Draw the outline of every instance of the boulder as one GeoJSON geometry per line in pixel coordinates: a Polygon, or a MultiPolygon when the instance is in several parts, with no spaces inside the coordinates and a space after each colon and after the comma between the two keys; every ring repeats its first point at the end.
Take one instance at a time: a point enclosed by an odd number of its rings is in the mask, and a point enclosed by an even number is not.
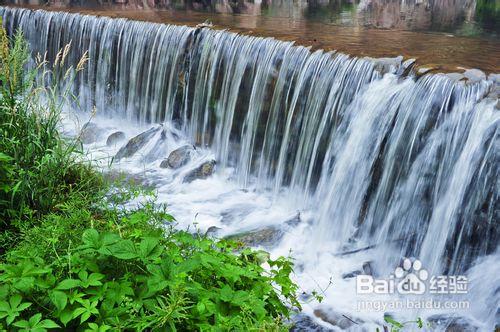
{"type": "Polygon", "coordinates": [[[161,128],[161,126],[153,127],[146,131],[130,139],[126,145],[119,150],[115,156],[115,160],[119,160],[123,158],[127,158],[132,156],[139,150],[145,146],[148,142],[161,128]]]}
{"type": "Polygon", "coordinates": [[[358,325],[364,323],[358,319],[354,319],[346,315],[339,313],[335,311],[331,308],[319,308],[314,310],[314,315],[324,321],[343,330],[351,328],[355,325],[358,325]]]}
{"type": "Polygon", "coordinates": [[[205,162],[201,165],[195,169],[189,172],[184,178],[183,182],[188,183],[198,179],[205,179],[212,175],[214,172],[216,163],[215,160],[211,160],[205,162]]]}
{"type": "Polygon", "coordinates": [[[106,143],[107,146],[115,146],[119,143],[125,140],[126,137],[124,132],[120,131],[117,131],[108,136],[106,143]]]}
{"type": "Polygon", "coordinates": [[[194,151],[194,147],[191,145],[185,145],[171,152],[168,157],[161,162],[160,167],[165,168],[177,169],[185,165],[190,161],[192,152],[194,151]]]}
{"type": "Polygon", "coordinates": [[[259,245],[267,247],[271,247],[277,243],[284,235],[283,231],[273,226],[269,226],[264,228],[227,236],[226,239],[234,241],[240,242],[247,246],[257,246],[259,245]]]}
{"type": "Polygon", "coordinates": [[[99,138],[100,136],[99,127],[95,124],[91,122],[87,122],[82,128],[79,135],[79,140],[84,144],[90,144],[96,142],[99,138]]]}

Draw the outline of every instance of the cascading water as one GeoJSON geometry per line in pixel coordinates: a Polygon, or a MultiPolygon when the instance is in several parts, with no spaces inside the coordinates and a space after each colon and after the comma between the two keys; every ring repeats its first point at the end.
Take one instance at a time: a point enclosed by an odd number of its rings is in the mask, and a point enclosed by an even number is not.
{"type": "MultiPolygon", "coordinates": [[[[316,288],[331,275],[337,277],[365,259],[375,260],[374,266],[385,273],[396,266],[402,256],[420,257],[430,273],[462,273],[478,259],[498,260],[499,222],[498,142],[500,118],[495,99],[486,98],[497,82],[484,80],[473,83],[456,82],[441,74],[417,77],[403,77],[400,63],[382,66],[376,60],[354,58],[341,54],[316,51],[268,38],[247,37],[227,32],[54,12],[1,8],[0,13],[9,33],[21,28],[34,51],[54,59],[59,49],[71,42],[73,46],[66,63],[76,64],[86,49],[90,58],[87,70],[77,79],[75,91],[84,110],[96,109],[107,129],[119,126],[146,126],[150,123],[164,123],[170,132],[159,131],[128,164],[129,170],[142,169],[147,177],[151,177],[176,216],[187,225],[195,220],[203,227],[222,226],[229,213],[235,221],[227,224],[226,233],[268,225],[278,226],[299,209],[302,221],[276,244],[273,252],[282,253],[292,246],[299,265],[298,279],[306,284],[310,275],[318,276],[309,288],[316,288]],[[219,170],[214,179],[185,184],[181,180],[188,170],[172,172],[158,170],[159,161],[180,144],[179,137],[202,148],[191,166],[215,156],[219,170]],[[350,258],[338,258],[341,251],[355,251],[362,247],[375,248],[350,258]]],[[[352,302],[338,298],[353,282],[341,279],[327,302],[347,312],[352,302]]],[[[471,314],[488,329],[495,325],[495,309],[476,310],[471,314]]],[[[88,149],[112,154],[117,151],[95,143],[88,149]]],[[[478,296],[497,298],[496,289],[485,290],[479,287],[478,296]]],[[[476,266],[470,271],[476,286],[483,282],[476,266]]],[[[137,135],[137,127],[128,132],[137,135]]]]}

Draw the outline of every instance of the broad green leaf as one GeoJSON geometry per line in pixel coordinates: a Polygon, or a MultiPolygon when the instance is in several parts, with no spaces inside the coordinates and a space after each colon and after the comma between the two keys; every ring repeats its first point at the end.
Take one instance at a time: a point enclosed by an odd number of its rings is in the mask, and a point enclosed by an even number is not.
{"type": "Polygon", "coordinates": [[[50,298],[52,302],[59,311],[61,311],[66,307],[68,299],[66,294],[64,292],[55,290],[56,291],[51,292],[50,297],[50,298]]]}
{"type": "Polygon", "coordinates": [[[58,290],[66,290],[80,286],[81,281],[76,279],[66,279],[61,282],[60,282],[56,288],[58,290]]]}

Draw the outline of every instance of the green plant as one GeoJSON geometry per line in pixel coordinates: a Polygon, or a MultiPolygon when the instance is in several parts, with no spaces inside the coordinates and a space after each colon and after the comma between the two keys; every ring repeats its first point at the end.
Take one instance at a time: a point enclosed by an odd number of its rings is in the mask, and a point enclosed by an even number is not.
{"type": "Polygon", "coordinates": [[[167,211],[165,206],[154,203],[154,197],[135,209],[126,209],[123,203],[139,195],[148,197],[151,193],[124,187],[119,183],[109,183],[88,163],[84,163],[77,142],[61,138],[58,131],[60,110],[71,98],[69,84],[62,84],[60,80],[71,79],[82,69],[85,58],[74,68],[63,64],[70,47],[60,52],[50,71],[45,70],[47,63],[41,60],[35,72],[25,69],[28,56],[27,46],[19,32],[11,41],[0,28],[0,208],[1,231],[0,236],[0,330],[19,331],[45,331],[55,329],[87,331],[130,330],[163,331],[220,330],[285,330],[287,325],[283,321],[294,309],[301,308],[295,296],[298,287],[289,279],[294,267],[290,259],[267,260],[269,270],[261,266],[262,254],[228,241],[215,241],[199,235],[175,230],[175,220],[167,211]],[[49,88],[36,84],[34,77],[41,78],[41,84],[51,83],[49,88]]]}
{"type": "MultiPolygon", "coordinates": [[[[94,220],[96,228],[80,229],[81,238],[77,240],[73,238],[58,238],[59,242],[56,248],[52,237],[39,238],[36,234],[47,229],[53,229],[54,221],[49,215],[47,221],[29,232],[26,240],[8,255],[7,262],[0,266],[2,287],[0,293],[0,301],[31,304],[38,303],[36,307],[24,305],[9,321],[0,319],[6,328],[19,321],[29,322],[29,318],[38,313],[45,319],[70,329],[84,326],[89,330],[103,329],[138,330],[172,330],[257,329],[264,324],[273,324],[280,327],[280,319],[288,316],[292,308],[299,307],[295,294],[298,288],[290,279],[292,264],[290,260],[282,258],[267,261],[272,268],[268,271],[260,266],[257,254],[249,249],[242,249],[233,243],[224,241],[218,242],[192,234],[158,226],[148,222],[166,215],[161,211],[142,208],[126,213],[114,210],[115,218],[109,218],[109,210],[105,220],[94,220]],[[33,246],[32,233],[38,244],[33,246]]],[[[56,220],[59,227],[72,222],[73,218],[68,216],[64,219],[56,220]]]]}
{"type": "MultiPolygon", "coordinates": [[[[409,325],[417,325],[418,328],[421,329],[424,327],[424,322],[420,317],[413,321],[400,322],[385,314],[384,318],[385,322],[389,324],[390,330],[392,332],[397,332],[402,331],[404,327],[408,328],[409,325]]],[[[376,331],[379,331],[378,327],[376,331]]]]}

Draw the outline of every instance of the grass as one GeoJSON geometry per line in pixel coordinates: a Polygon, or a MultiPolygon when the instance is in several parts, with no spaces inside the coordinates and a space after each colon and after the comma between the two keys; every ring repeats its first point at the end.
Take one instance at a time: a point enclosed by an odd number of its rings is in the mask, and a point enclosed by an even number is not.
{"type": "Polygon", "coordinates": [[[156,204],[153,195],[142,205],[134,209],[123,209],[123,203],[139,192],[105,180],[90,164],[81,161],[82,150],[76,140],[63,139],[58,131],[61,107],[71,99],[71,81],[84,67],[85,57],[75,68],[63,63],[70,48],[62,49],[53,65],[39,59],[34,69],[27,69],[30,53],[21,33],[11,39],[0,29],[0,221],[2,228],[0,235],[0,330],[21,331],[71,330],[78,331],[229,331],[275,331],[288,329],[286,321],[292,311],[301,308],[296,298],[297,286],[290,280],[294,264],[288,259],[267,260],[268,269],[262,268],[262,255],[232,242],[211,240],[200,235],[175,230],[175,220],[164,207],[156,204]]]}

